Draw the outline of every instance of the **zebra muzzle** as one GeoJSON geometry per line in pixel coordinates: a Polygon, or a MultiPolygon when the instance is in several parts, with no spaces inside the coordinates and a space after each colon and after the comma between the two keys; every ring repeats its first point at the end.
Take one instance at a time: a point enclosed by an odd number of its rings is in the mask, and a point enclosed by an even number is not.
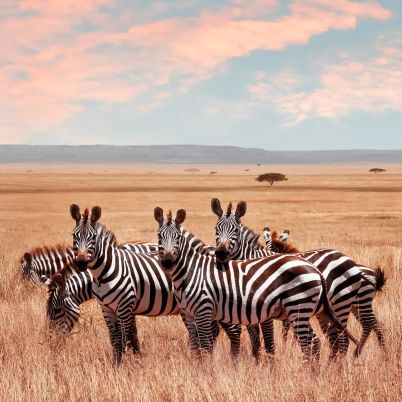
{"type": "Polygon", "coordinates": [[[225,248],[217,248],[215,251],[215,255],[218,262],[222,263],[226,263],[229,259],[229,250],[228,250],[225,248]]]}
{"type": "Polygon", "coordinates": [[[162,266],[167,269],[171,269],[174,266],[175,262],[173,254],[169,252],[170,253],[164,253],[163,257],[161,259],[162,266]]]}

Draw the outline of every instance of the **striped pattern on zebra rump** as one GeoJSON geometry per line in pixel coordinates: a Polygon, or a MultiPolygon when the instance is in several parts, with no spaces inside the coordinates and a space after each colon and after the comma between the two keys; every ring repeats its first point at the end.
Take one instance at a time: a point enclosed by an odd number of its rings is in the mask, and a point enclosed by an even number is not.
{"type": "MultiPolygon", "coordinates": [[[[332,308],[345,328],[351,307],[356,300],[357,293],[361,285],[361,272],[350,258],[335,250],[327,250],[326,254],[306,253],[297,254],[298,257],[309,260],[323,274],[328,286],[328,297],[332,308]]],[[[230,259],[245,259],[277,254],[266,249],[255,241],[256,234],[241,224],[240,219],[246,213],[246,205],[244,201],[239,202],[234,213],[230,212],[232,208],[230,203],[227,213],[223,213],[219,199],[212,199],[211,204],[212,211],[219,217],[216,226],[216,237],[217,243],[216,256],[218,261],[225,264],[230,259]]],[[[335,357],[338,352],[346,353],[348,346],[348,338],[328,319],[327,315],[318,314],[317,318],[323,331],[327,334],[331,347],[331,357],[335,357]]],[[[270,352],[274,350],[274,344],[266,344],[266,350],[270,352]]],[[[263,339],[268,340],[273,337],[266,335],[263,339]]],[[[287,244],[288,250],[292,247],[287,244]]],[[[282,254],[286,256],[295,254],[282,254]]]]}
{"type": "Polygon", "coordinates": [[[313,354],[317,358],[320,349],[319,340],[308,322],[322,307],[338,325],[343,329],[341,324],[331,310],[326,297],[325,282],[315,267],[306,261],[295,256],[283,255],[240,261],[229,261],[224,269],[217,269],[215,258],[198,254],[192,249],[182,231],[181,226],[185,219],[186,214],[183,208],[179,210],[174,221],[170,212],[164,219],[163,210],[157,206],[154,211],[155,220],[159,223],[158,235],[159,253],[161,264],[173,281],[176,297],[182,310],[186,315],[186,320],[193,322],[200,339],[201,349],[210,352],[213,346],[210,321],[214,320],[236,324],[257,324],[272,318],[289,319],[292,323],[303,352],[307,355],[313,354]]]}
{"type": "MultiPolygon", "coordinates": [[[[374,312],[373,307],[373,301],[377,291],[381,291],[384,284],[385,284],[384,271],[378,268],[376,270],[359,264],[355,264],[361,273],[361,284],[359,288],[354,302],[351,308],[352,313],[353,313],[362,326],[363,332],[354,354],[356,358],[360,355],[370,333],[374,330],[381,348],[385,351],[385,343],[382,331],[374,312]]],[[[271,252],[270,246],[274,240],[277,253],[286,252],[295,246],[287,244],[275,239],[271,234],[269,228],[264,228],[263,233],[266,244],[267,250],[271,252]]],[[[323,249],[297,253],[297,254],[310,261],[334,250],[323,249]]],[[[323,269],[325,268],[325,264],[315,264],[325,276],[323,269]]],[[[289,325],[284,326],[284,336],[286,337],[289,325]]],[[[331,279],[326,279],[328,283],[331,279]]]]}

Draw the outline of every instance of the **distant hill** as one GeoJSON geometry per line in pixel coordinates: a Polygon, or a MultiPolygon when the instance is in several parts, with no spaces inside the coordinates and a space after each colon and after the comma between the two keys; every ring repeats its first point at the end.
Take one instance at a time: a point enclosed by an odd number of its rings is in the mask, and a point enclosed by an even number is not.
{"type": "Polygon", "coordinates": [[[257,148],[247,148],[228,146],[180,145],[129,146],[95,145],[82,145],[78,146],[56,145],[0,145],[0,163],[99,163],[113,164],[118,163],[152,163],[193,164],[319,164],[327,163],[332,164],[367,163],[402,163],[402,150],[342,150],[320,151],[273,151],[257,148]]]}

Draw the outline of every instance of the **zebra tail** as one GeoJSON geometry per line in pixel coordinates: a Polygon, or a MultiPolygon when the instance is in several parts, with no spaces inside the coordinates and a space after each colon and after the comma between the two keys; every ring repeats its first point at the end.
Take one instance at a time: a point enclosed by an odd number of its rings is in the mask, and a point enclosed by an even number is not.
{"type": "Polygon", "coordinates": [[[358,342],[356,338],[352,335],[346,327],[345,328],[334,312],[332,308],[329,303],[327,291],[327,287],[326,282],[324,278],[320,272],[321,281],[323,289],[321,299],[324,309],[324,310],[328,315],[331,320],[338,328],[340,330],[346,334],[353,343],[357,346],[358,342]]]}
{"type": "Polygon", "coordinates": [[[383,291],[383,288],[386,283],[386,279],[384,269],[377,267],[375,270],[376,286],[375,284],[376,292],[380,292],[383,291]]]}

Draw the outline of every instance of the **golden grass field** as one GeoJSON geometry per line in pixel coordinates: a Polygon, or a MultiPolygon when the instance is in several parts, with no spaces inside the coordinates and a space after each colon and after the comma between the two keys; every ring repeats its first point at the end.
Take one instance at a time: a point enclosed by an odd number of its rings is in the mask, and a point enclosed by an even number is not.
{"type": "MultiPolygon", "coordinates": [[[[183,172],[184,166],[103,166],[59,167],[2,165],[0,172],[0,400],[66,401],[195,400],[222,401],[402,401],[401,278],[402,254],[402,166],[387,167],[387,174],[369,175],[365,166],[297,166],[283,167],[203,166],[200,173],[190,174],[183,172]],[[156,205],[175,211],[180,207],[188,210],[185,226],[209,244],[213,243],[215,218],[210,209],[211,197],[218,197],[223,202],[245,200],[249,206],[243,224],[260,231],[267,225],[276,230],[290,229],[292,242],[301,249],[325,247],[337,248],[357,261],[373,267],[380,266],[386,270],[387,282],[384,292],[376,296],[375,308],[387,341],[388,354],[381,353],[375,337],[371,335],[360,359],[352,359],[353,344],[345,361],[333,363],[328,362],[328,349],[324,340],[319,370],[304,366],[298,346],[292,339],[282,343],[278,322],[276,338],[277,353],[273,363],[264,357],[258,366],[253,362],[246,330],[242,336],[242,352],[238,363],[231,362],[228,339],[221,333],[213,355],[197,362],[190,354],[185,329],[179,317],[155,318],[140,317],[137,322],[143,353],[139,358],[127,353],[120,368],[112,366],[112,354],[105,325],[95,301],[83,305],[82,322],[63,346],[58,346],[46,331],[45,312],[46,290],[21,283],[18,274],[18,259],[33,246],[60,242],[71,243],[71,231],[74,225],[69,213],[69,205],[74,201],[82,207],[100,205],[103,212],[101,221],[114,231],[119,241],[142,240],[155,242],[157,225],[153,218],[153,210],[156,205]],[[288,175],[289,181],[269,186],[255,181],[256,174],[267,171],[279,171],[288,175]],[[209,175],[210,170],[219,170],[217,175],[209,175]]],[[[360,328],[352,317],[349,325],[354,334],[360,336],[360,328]]]]}

